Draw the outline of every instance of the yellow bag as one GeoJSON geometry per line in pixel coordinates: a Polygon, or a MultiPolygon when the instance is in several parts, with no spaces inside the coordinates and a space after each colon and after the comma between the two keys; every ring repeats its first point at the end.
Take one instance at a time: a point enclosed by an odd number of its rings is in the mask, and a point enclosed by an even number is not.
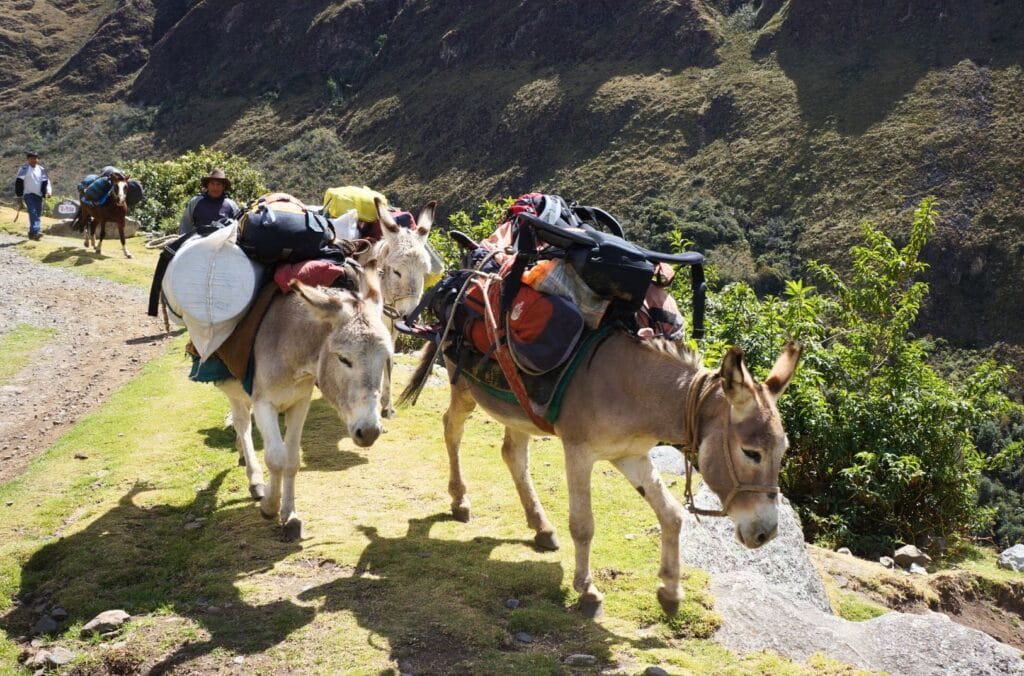
{"type": "Polygon", "coordinates": [[[357,211],[359,221],[369,223],[377,222],[378,218],[374,198],[380,199],[382,204],[386,208],[388,204],[387,199],[384,195],[367,187],[343,186],[326,190],[324,196],[324,209],[331,218],[336,218],[353,209],[357,211]]]}

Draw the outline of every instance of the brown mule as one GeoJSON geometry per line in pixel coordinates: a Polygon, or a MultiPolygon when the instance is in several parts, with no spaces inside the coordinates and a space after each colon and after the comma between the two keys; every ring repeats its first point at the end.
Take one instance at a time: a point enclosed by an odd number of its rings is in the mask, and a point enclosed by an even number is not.
{"type": "Polygon", "coordinates": [[[83,201],[80,206],[79,223],[83,230],[83,247],[94,246],[96,253],[101,253],[107,223],[116,223],[123,252],[126,258],[132,258],[126,247],[124,230],[128,210],[127,199],[127,178],[119,174],[113,174],[110,178],[112,184],[109,197],[103,205],[89,205],[83,201]],[[99,230],[99,240],[95,239],[97,226],[99,230]]]}

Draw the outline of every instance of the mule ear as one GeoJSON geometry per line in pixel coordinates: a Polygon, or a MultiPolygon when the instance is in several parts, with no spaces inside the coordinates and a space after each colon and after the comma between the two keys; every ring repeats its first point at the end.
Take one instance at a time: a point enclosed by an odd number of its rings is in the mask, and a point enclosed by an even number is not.
{"type": "Polygon", "coordinates": [[[777,401],[789,384],[797,366],[801,352],[801,347],[791,339],[784,348],[782,353],[778,358],[764,384],[773,400],[777,401]]]}
{"type": "Polygon", "coordinates": [[[378,258],[374,257],[362,264],[363,272],[359,277],[359,290],[361,297],[370,303],[376,306],[382,306],[383,303],[378,272],[379,266],[378,258]]]}
{"type": "Polygon", "coordinates": [[[374,199],[378,218],[384,230],[393,233],[399,232],[400,227],[391,215],[380,199],[375,197],[374,199]]]}
{"type": "Polygon", "coordinates": [[[433,223],[435,215],[436,201],[430,201],[424,206],[419,215],[417,221],[417,233],[422,237],[426,237],[429,233],[433,223]]]}
{"type": "Polygon", "coordinates": [[[728,351],[723,359],[719,373],[722,379],[723,390],[731,405],[738,410],[743,410],[753,403],[754,399],[755,385],[752,377],[745,366],[743,357],[744,353],[741,348],[733,346],[728,351]]]}
{"type": "Polygon", "coordinates": [[[351,302],[337,295],[325,292],[316,287],[306,285],[294,278],[289,284],[290,288],[298,294],[305,302],[307,308],[316,319],[325,323],[334,324],[348,317],[352,312],[351,302]]]}

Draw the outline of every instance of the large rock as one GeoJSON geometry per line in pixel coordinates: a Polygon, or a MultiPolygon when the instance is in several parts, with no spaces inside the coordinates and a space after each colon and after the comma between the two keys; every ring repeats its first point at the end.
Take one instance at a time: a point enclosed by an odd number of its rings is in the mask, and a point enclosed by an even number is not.
{"type": "MultiPolygon", "coordinates": [[[[778,588],[783,595],[809,604],[823,613],[831,613],[831,608],[822,580],[806,552],[801,523],[787,500],[783,497],[779,506],[778,536],[758,549],[749,549],[736,540],[734,523],[727,517],[700,517],[699,522],[694,516],[687,513],[683,523],[681,535],[682,563],[717,574],[739,571],[754,572],[764,579],[764,584],[778,588]]],[[[720,509],[720,502],[711,490],[702,483],[695,496],[697,506],[712,509],[720,509]]]]}
{"type": "Polygon", "coordinates": [[[685,469],[684,458],[681,452],[674,447],[665,445],[660,445],[652,448],[649,453],[649,458],[661,474],[672,474],[681,476],[685,475],[685,469]]]}
{"type": "Polygon", "coordinates": [[[827,613],[778,591],[752,572],[737,572],[713,577],[711,590],[715,598],[715,612],[722,617],[722,626],[715,638],[731,650],[741,653],[771,650],[801,662],[817,651],[864,669],[911,676],[947,674],[1024,674],[1024,663],[1016,650],[979,631],[956,624],[946,616],[938,613],[915,615],[893,612],[865,622],[851,622],[827,613]]]}
{"type": "MultiPolygon", "coordinates": [[[[737,654],[771,650],[800,662],[819,652],[864,669],[911,676],[941,674],[1024,674],[1024,663],[1016,650],[979,631],[956,624],[943,614],[912,615],[893,612],[866,622],[851,622],[833,615],[819,575],[806,553],[800,522],[784,497],[779,508],[779,532],[775,539],[757,550],[748,550],[735,540],[733,523],[727,518],[702,517],[699,523],[691,514],[684,519],[681,547],[684,564],[711,571],[711,591],[715,599],[714,610],[723,621],[715,639],[737,654]]],[[[703,484],[694,499],[699,507],[720,508],[719,500],[703,484]]]]}
{"type": "Polygon", "coordinates": [[[999,567],[1010,569],[1019,572],[1024,570],[1024,545],[1019,543],[1003,551],[1000,555],[998,563],[999,567]]]}

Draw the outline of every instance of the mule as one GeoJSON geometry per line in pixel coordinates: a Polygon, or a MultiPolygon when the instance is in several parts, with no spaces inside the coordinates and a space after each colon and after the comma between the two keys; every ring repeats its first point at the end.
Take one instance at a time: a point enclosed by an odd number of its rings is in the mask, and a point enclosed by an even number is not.
{"type": "Polygon", "coordinates": [[[392,356],[392,342],[382,319],[382,301],[373,262],[360,279],[360,293],[307,286],[297,281],[292,282],[293,292],[275,298],[259,326],[254,345],[255,373],[251,397],[236,378],[217,383],[229,399],[240,464],[245,464],[252,498],[260,501],[260,513],[267,519],[279,518],[288,541],[301,539],[303,527],[295,506],[295,478],[301,462],[301,437],[315,384],[334,408],[357,447],[369,447],[383,431],[379,406],[384,365],[392,356]],[[255,453],[252,436],[253,417],[265,443],[265,461],[270,475],[269,490],[265,489],[262,471],[255,453]],[[285,431],[283,438],[278,423],[278,413],[284,413],[285,431]]]}
{"type": "MultiPolygon", "coordinates": [[[[671,342],[660,340],[639,341],[620,332],[612,334],[586,359],[569,383],[554,430],[563,445],[568,486],[570,531],[575,547],[574,589],[580,594],[579,609],[590,618],[601,613],[603,596],[594,583],[590,566],[590,549],[595,527],[591,504],[591,476],[595,462],[605,459],[616,467],[653,509],[661,525],[661,560],[657,598],[667,614],[675,614],[681,599],[679,545],[683,507],[663,484],[647,453],[659,441],[697,448],[699,467],[704,481],[723,501],[723,512],[733,520],[737,539],[749,548],[757,548],[775,537],[778,521],[777,484],[782,458],[788,443],[776,405],[795,371],[800,351],[794,342],[786,346],[764,384],[756,383],[745,366],[742,349],[730,348],[717,373],[703,367],[698,356],[671,342]]],[[[556,550],[559,546],[556,534],[541,505],[529,474],[529,437],[543,434],[519,407],[491,396],[463,376],[450,389],[450,402],[442,420],[450,467],[448,490],[455,519],[469,521],[470,505],[460,467],[460,446],[466,420],[477,404],[506,428],[501,454],[510,471],[538,548],[556,550]]],[[[430,374],[437,347],[429,343],[399,403],[409,400],[430,374]]],[[[450,377],[454,372],[454,362],[445,360],[450,377]]]]}
{"type": "MultiPolygon", "coordinates": [[[[383,235],[381,239],[359,256],[359,261],[374,259],[380,261],[381,285],[386,312],[385,321],[393,342],[397,336],[394,319],[407,316],[419,303],[424,291],[425,280],[431,269],[431,262],[427,247],[428,237],[434,220],[436,201],[428,202],[418,215],[415,228],[404,228],[399,225],[380,201],[376,199],[376,207],[383,235]]],[[[390,418],[395,414],[392,404],[391,381],[392,362],[389,358],[385,370],[381,404],[383,417],[390,418]]]]}
{"type": "Polygon", "coordinates": [[[94,246],[96,254],[100,254],[106,230],[107,222],[116,224],[123,252],[126,258],[133,258],[126,248],[125,235],[125,223],[128,211],[127,196],[128,179],[123,175],[115,173],[110,176],[111,184],[110,194],[106,202],[101,205],[91,205],[82,201],[80,205],[79,224],[83,230],[83,248],[94,246]],[[95,239],[97,226],[99,230],[99,240],[95,239]]]}

